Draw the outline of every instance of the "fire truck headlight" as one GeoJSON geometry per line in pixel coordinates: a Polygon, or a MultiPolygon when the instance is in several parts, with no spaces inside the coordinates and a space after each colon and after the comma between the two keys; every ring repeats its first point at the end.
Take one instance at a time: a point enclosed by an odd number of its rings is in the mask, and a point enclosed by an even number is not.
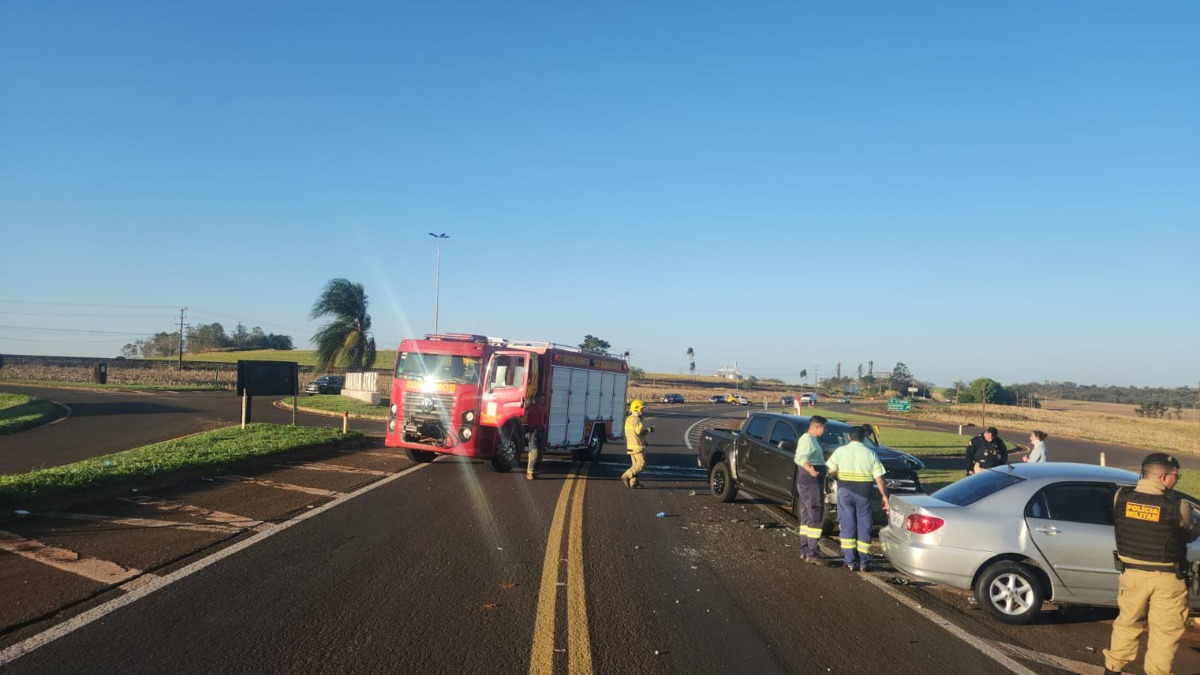
{"type": "Polygon", "coordinates": [[[393,417],[397,415],[398,411],[398,407],[397,404],[393,403],[390,408],[390,412],[393,417]]]}
{"type": "Polygon", "coordinates": [[[394,433],[396,428],[396,424],[395,420],[390,420],[388,424],[388,429],[390,433],[394,433]]]}
{"type": "Polygon", "coordinates": [[[469,410],[463,414],[463,421],[469,424],[473,422],[475,418],[474,410],[469,410]]]}
{"type": "Polygon", "coordinates": [[[463,427],[460,431],[460,437],[465,441],[469,440],[472,436],[472,430],[468,427],[463,427]]]}

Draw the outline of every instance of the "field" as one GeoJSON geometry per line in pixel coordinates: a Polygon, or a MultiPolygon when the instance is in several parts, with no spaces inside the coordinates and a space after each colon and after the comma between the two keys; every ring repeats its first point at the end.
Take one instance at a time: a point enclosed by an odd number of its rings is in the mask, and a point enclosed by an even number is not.
{"type": "Polygon", "coordinates": [[[1195,454],[1200,427],[1195,421],[1147,419],[1101,412],[1093,412],[1022,408],[992,405],[987,407],[985,419],[983,407],[975,404],[954,406],[938,405],[922,405],[914,408],[913,416],[919,419],[954,424],[973,424],[978,427],[993,426],[1024,430],[1041,429],[1052,436],[1062,436],[1111,443],[1136,448],[1147,448],[1179,453],[1195,454]]]}
{"type": "MultiPolygon", "coordinates": [[[[1124,404],[1063,400],[1041,400],[1041,405],[1043,410],[1074,412],[1084,412],[1136,418],[1135,410],[1138,406],[1131,404],[1124,404]]],[[[1197,409],[1182,409],[1182,421],[1190,421],[1195,422],[1197,418],[1197,409]]]]}

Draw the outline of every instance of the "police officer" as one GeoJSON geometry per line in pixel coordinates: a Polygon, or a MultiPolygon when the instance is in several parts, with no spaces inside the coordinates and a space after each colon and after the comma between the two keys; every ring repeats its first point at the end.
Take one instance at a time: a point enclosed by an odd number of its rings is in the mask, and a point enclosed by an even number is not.
{"type": "Polygon", "coordinates": [[[976,470],[995,467],[1007,464],[1007,448],[995,427],[989,427],[982,433],[973,437],[965,453],[967,475],[972,475],[976,470]]]}
{"type": "Polygon", "coordinates": [[[825,478],[827,470],[823,448],[818,440],[824,432],[827,419],[819,415],[812,415],[807,430],[798,441],[793,461],[797,466],[795,485],[797,493],[797,518],[800,523],[801,560],[815,564],[823,564],[819,547],[824,525],[823,502],[825,478]]]}
{"type": "Polygon", "coordinates": [[[1119,673],[1125,665],[1136,660],[1143,625],[1148,625],[1149,635],[1144,665],[1147,675],[1169,674],[1188,613],[1187,564],[1187,543],[1195,539],[1196,535],[1191,508],[1173,489],[1179,479],[1180,463],[1167,453],[1151,453],[1142,462],[1141,478],[1134,488],[1122,487],[1116,494],[1114,504],[1115,534],[1120,575],[1118,600],[1119,614],[1113,625],[1110,648],[1104,651],[1107,673],[1119,673]]]}
{"type": "Polygon", "coordinates": [[[628,488],[639,488],[643,487],[636,478],[645,467],[644,451],[646,447],[645,437],[653,431],[653,427],[644,424],[642,413],[645,404],[640,400],[633,400],[630,404],[630,413],[625,422],[625,433],[627,448],[631,461],[631,468],[622,474],[621,479],[628,488]]]}
{"type": "Polygon", "coordinates": [[[836,475],[838,480],[837,506],[840,528],[841,547],[846,568],[855,571],[870,571],[871,528],[872,520],[870,499],[873,481],[881,496],[883,508],[887,510],[889,505],[885,487],[882,477],[885,471],[876,453],[863,444],[864,430],[856,425],[849,432],[850,443],[836,449],[827,461],[829,475],[836,475]]]}

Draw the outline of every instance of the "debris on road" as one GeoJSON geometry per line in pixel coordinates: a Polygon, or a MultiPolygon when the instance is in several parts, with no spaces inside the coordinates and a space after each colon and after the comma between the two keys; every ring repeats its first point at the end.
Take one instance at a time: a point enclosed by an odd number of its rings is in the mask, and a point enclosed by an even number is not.
{"type": "Polygon", "coordinates": [[[663,518],[667,517],[668,514],[665,512],[658,512],[656,515],[657,518],[663,518]]]}
{"type": "Polygon", "coordinates": [[[13,512],[17,515],[24,516],[31,514],[28,510],[23,509],[18,509],[13,512]]]}
{"type": "Polygon", "coordinates": [[[893,576],[889,581],[894,585],[909,585],[910,581],[905,578],[897,576],[893,576]]]}
{"type": "Polygon", "coordinates": [[[688,496],[697,496],[697,492],[694,490],[693,490],[689,492],[688,496]]]}
{"type": "Polygon", "coordinates": [[[504,583],[500,584],[500,588],[507,590],[515,588],[518,585],[514,582],[510,582],[512,583],[504,583]]]}

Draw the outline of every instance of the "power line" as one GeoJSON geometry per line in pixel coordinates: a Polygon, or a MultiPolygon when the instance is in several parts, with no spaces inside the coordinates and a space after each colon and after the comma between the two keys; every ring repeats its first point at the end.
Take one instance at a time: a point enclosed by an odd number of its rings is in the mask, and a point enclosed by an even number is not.
{"type": "Polygon", "coordinates": [[[31,305],[64,306],[105,307],[135,308],[148,309],[174,309],[176,305],[129,304],[117,304],[86,302],[64,302],[48,301],[26,300],[12,300],[0,299],[0,303],[31,305]]]}
{"type": "Polygon", "coordinates": [[[90,313],[66,312],[62,313],[52,312],[22,312],[0,311],[0,315],[31,316],[62,317],[93,317],[116,318],[148,318],[157,319],[162,317],[159,315],[132,314],[127,315],[103,313],[95,314],[90,313]]]}
{"type": "Polygon", "coordinates": [[[104,335],[125,336],[135,336],[144,335],[144,332],[120,332],[65,328],[46,328],[22,326],[0,325],[0,329],[31,330],[29,331],[50,332],[80,333],[104,335]]]}

